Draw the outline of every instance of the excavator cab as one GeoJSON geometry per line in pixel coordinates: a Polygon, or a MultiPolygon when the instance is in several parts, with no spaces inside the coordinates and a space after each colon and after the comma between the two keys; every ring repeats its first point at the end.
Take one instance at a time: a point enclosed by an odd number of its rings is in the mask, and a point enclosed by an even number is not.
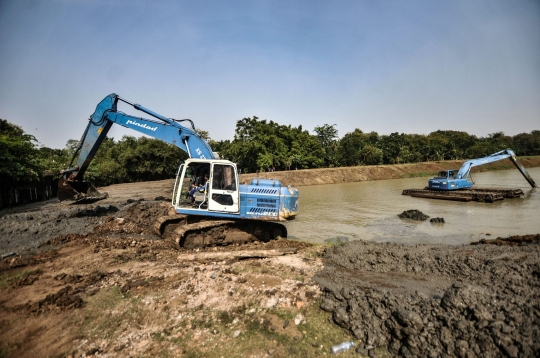
{"type": "Polygon", "coordinates": [[[183,210],[188,210],[192,213],[193,210],[202,211],[208,211],[230,213],[239,213],[239,192],[238,177],[235,164],[225,160],[214,160],[195,159],[188,160],[180,166],[173,192],[173,206],[178,209],[183,210]]]}

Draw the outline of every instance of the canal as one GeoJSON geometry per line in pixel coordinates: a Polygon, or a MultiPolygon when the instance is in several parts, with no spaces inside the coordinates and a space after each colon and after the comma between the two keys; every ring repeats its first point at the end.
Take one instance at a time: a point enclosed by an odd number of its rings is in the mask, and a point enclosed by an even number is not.
{"type": "MultiPolygon", "coordinates": [[[[299,187],[300,195],[300,212],[296,219],[286,224],[290,238],[294,238],[317,243],[339,240],[371,240],[379,242],[416,243],[466,244],[477,240],[518,235],[540,233],[540,189],[532,189],[517,169],[479,173],[474,174],[475,187],[493,187],[522,188],[526,195],[517,199],[507,199],[493,203],[461,202],[416,198],[400,195],[404,189],[425,187],[429,178],[424,177],[418,178],[400,179],[299,187]],[[444,224],[429,223],[429,219],[423,222],[399,219],[397,215],[408,209],[416,209],[432,217],[442,217],[446,220],[444,224]]],[[[529,168],[529,175],[540,185],[540,168],[529,168]]]]}

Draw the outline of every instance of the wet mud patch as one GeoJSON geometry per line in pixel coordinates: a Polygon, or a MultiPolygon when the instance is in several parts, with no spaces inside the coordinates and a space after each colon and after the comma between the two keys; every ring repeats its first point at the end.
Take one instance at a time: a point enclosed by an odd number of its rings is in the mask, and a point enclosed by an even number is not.
{"type": "Polygon", "coordinates": [[[314,278],[323,291],[321,308],[331,314],[332,321],[359,340],[359,349],[365,352],[373,350],[396,356],[483,356],[535,356],[540,350],[540,332],[536,329],[540,315],[538,300],[540,289],[539,273],[540,245],[535,241],[525,246],[506,246],[484,245],[468,246],[379,244],[370,242],[354,242],[326,249],[323,257],[326,266],[314,278]]]}
{"type": "Polygon", "coordinates": [[[420,221],[423,221],[429,218],[429,216],[416,209],[413,209],[404,211],[400,214],[398,214],[398,217],[402,219],[408,219],[420,221]]]}
{"type": "Polygon", "coordinates": [[[478,241],[470,243],[472,245],[499,245],[497,246],[506,245],[514,246],[531,244],[540,242],[540,234],[536,234],[534,235],[522,235],[512,236],[505,238],[498,238],[490,240],[482,239],[478,241]]]}

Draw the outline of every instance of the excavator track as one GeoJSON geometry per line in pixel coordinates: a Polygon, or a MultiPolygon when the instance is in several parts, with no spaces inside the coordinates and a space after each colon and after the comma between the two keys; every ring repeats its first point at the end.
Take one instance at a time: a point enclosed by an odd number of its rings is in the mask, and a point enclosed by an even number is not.
{"type": "Polygon", "coordinates": [[[234,244],[243,244],[255,241],[267,242],[279,237],[286,238],[287,234],[286,227],[280,223],[251,220],[214,220],[198,217],[182,215],[173,215],[159,218],[155,226],[156,231],[161,237],[175,241],[182,248],[189,249],[193,249],[234,244]]]}
{"type": "Polygon", "coordinates": [[[484,188],[464,189],[449,191],[432,190],[428,188],[422,189],[407,189],[403,190],[402,195],[408,195],[414,197],[426,198],[443,200],[464,201],[462,202],[473,201],[491,203],[508,198],[516,198],[524,195],[524,192],[518,188],[484,188]]]}

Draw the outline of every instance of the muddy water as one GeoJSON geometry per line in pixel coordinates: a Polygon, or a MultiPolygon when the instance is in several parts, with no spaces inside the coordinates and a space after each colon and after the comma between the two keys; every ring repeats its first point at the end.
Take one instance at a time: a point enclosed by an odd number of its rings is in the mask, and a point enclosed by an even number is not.
{"type": "MultiPolygon", "coordinates": [[[[423,188],[427,183],[428,178],[414,178],[299,187],[301,211],[296,220],[286,223],[290,237],[319,243],[340,237],[343,241],[360,239],[380,242],[465,244],[484,238],[488,239],[513,235],[535,234],[540,232],[540,189],[532,189],[516,169],[473,174],[476,187],[503,187],[522,188],[525,193],[524,197],[517,199],[507,199],[489,204],[474,202],[467,203],[451,201],[417,198],[401,195],[402,190],[409,188],[423,188]],[[397,214],[410,209],[417,209],[432,217],[444,217],[446,224],[432,224],[427,220],[423,222],[398,219],[397,214]]],[[[540,183],[540,168],[530,168],[529,173],[538,184],[540,183]]]]}

